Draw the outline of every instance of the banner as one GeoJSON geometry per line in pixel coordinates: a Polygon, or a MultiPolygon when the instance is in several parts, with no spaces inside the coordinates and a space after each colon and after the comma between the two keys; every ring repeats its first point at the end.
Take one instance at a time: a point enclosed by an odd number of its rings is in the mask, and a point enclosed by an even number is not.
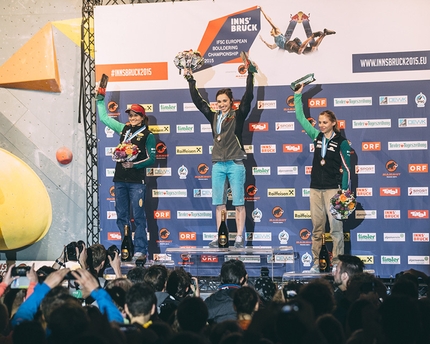
{"type": "MultiPolygon", "coordinates": [[[[95,7],[96,73],[99,80],[103,72],[110,76],[106,98],[106,105],[112,117],[126,123],[126,106],[136,102],[144,106],[157,142],[157,159],[155,165],[147,169],[147,197],[146,204],[151,259],[171,259],[173,263],[196,269],[210,275],[219,275],[219,265],[214,264],[215,258],[207,256],[185,258],[178,255],[166,256],[166,248],[206,246],[216,233],[214,208],[211,203],[211,158],[212,138],[210,125],[192,103],[187,82],[172,62],[178,52],[191,49],[200,50],[206,64],[194,74],[200,93],[215,106],[215,94],[219,88],[230,87],[236,100],[240,100],[244,92],[246,70],[238,54],[244,49],[260,68],[255,80],[253,107],[245,123],[243,139],[248,156],[246,162],[246,237],[249,245],[268,248],[288,245],[294,248],[294,261],[279,252],[273,256],[256,256],[246,268],[274,265],[274,273],[308,270],[312,263],[310,246],[312,227],[309,208],[309,188],[313,145],[296,120],[291,82],[312,72],[317,80],[306,87],[303,97],[306,116],[316,121],[320,112],[328,108],[336,113],[343,135],[352,143],[352,189],[358,201],[357,209],[344,224],[345,252],[359,256],[378,276],[387,277],[412,267],[430,274],[428,167],[428,98],[430,86],[430,44],[414,38],[430,25],[420,10],[413,19],[421,24],[398,27],[397,23],[410,11],[410,4],[398,4],[386,15],[369,21],[369,7],[375,13],[386,13],[392,6],[389,1],[371,2],[334,1],[324,5],[317,1],[283,3],[266,0],[251,6],[249,1],[218,1],[208,1],[125,5],[95,7]]],[[[101,240],[104,245],[120,244],[120,235],[115,222],[112,149],[118,144],[119,136],[99,122],[98,126],[101,240]]],[[[229,202],[228,227],[235,233],[234,210],[229,202]]]]}

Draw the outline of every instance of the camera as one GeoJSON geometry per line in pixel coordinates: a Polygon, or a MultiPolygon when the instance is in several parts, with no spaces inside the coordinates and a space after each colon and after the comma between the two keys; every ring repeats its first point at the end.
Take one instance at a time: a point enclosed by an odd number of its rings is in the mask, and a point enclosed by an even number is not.
{"type": "Polygon", "coordinates": [[[78,261],[78,258],[76,252],[76,248],[78,248],[80,254],[82,252],[84,247],[85,247],[85,243],[81,240],[77,241],[79,242],[72,242],[67,245],[65,249],[65,256],[67,259],[67,261],[78,261]]]}
{"type": "Polygon", "coordinates": [[[19,266],[17,267],[13,267],[11,271],[12,276],[18,276],[22,277],[26,276],[27,271],[30,271],[31,267],[29,266],[19,266]]]}
{"type": "Polygon", "coordinates": [[[116,251],[119,257],[121,254],[120,250],[119,249],[116,245],[111,245],[106,251],[106,256],[105,267],[107,268],[111,267],[110,262],[108,257],[110,257],[113,261],[115,257],[115,253],[116,251]]]}

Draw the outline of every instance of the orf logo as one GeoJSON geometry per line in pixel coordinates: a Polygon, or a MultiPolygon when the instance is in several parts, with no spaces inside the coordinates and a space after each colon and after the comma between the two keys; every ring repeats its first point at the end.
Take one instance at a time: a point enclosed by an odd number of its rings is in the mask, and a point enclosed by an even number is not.
{"type": "Polygon", "coordinates": [[[162,154],[166,152],[167,148],[167,147],[163,142],[159,142],[158,144],[157,142],[156,149],[157,153],[162,154]]]}
{"type": "Polygon", "coordinates": [[[179,240],[182,241],[193,241],[197,240],[196,232],[179,232],[179,240]]]}
{"type": "Polygon", "coordinates": [[[159,237],[164,240],[165,240],[170,236],[170,232],[165,228],[161,228],[159,232],[159,237]]]}
{"type": "Polygon", "coordinates": [[[385,167],[388,172],[393,172],[397,170],[398,165],[394,160],[390,160],[386,163],[385,167]]]}
{"type": "Polygon", "coordinates": [[[302,240],[308,240],[310,238],[311,234],[311,232],[306,228],[304,228],[300,230],[299,235],[302,240]]]}
{"type": "Polygon", "coordinates": [[[252,184],[250,185],[246,188],[247,195],[248,194],[250,196],[255,196],[255,194],[256,194],[258,190],[256,186],[252,184]]]}
{"type": "Polygon", "coordinates": [[[199,174],[203,175],[207,174],[208,170],[209,172],[209,168],[206,164],[202,163],[198,165],[198,170],[199,174]]]}
{"type": "Polygon", "coordinates": [[[275,218],[279,218],[283,215],[284,211],[283,210],[280,206],[277,206],[272,209],[272,213],[275,218]]]}

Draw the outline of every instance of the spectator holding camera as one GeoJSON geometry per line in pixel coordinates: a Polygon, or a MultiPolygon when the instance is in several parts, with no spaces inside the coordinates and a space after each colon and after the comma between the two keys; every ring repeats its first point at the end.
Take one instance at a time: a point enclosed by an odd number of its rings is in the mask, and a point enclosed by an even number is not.
{"type": "MultiPolygon", "coordinates": [[[[29,321],[33,320],[43,300],[51,291],[52,301],[48,302],[50,306],[62,304],[64,300],[69,294],[68,290],[60,285],[65,278],[74,278],[76,282],[80,285],[84,298],[91,297],[95,299],[102,314],[106,314],[109,321],[123,322],[123,318],[120,312],[115,306],[110,296],[104,289],[100,288],[97,279],[88,271],[81,268],[71,272],[69,268],[65,268],[55,271],[48,275],[43,283],[39,284],[35,287],[34,292],[18,309],[11,322],[13,327],[24,321],[29,321]],[[54,296],[58,293],[58,297],[54,296]]],[[[46,324],[49,326],[49,322],[46,324]]]]}

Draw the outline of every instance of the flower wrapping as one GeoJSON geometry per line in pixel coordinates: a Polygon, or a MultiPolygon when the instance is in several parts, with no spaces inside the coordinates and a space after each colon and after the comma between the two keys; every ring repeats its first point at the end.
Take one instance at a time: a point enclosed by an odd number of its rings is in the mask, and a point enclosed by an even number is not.
{"type": "Polygon", "coordinates": [[[204,63],[204,59],[198,51],[194,51],[191,49],[192,50],[179,52],[175,57],[173,63],[174,61],[175,66],[179,69],[179,73],[181,73],[181,70],[185,68],[190,69],[194,71],[202,67],[204,63]]]}
{"type": "Polygon", "coordinates": [[[330,200],[330,211],[333,217],[339,220],[343,220],[347,219],[350,214],[356,209],[356,200],[353,193],[349,190],[343,191],[339,190],[330,200]]]}
{"type": "Polygon", "coordinates": [[[135,160],[140,152],[140,150],[137,145],[130,143],[132,142],[123,142],[118,145],[114,150],[112,154],[112,160],[118,162],[129,162],[135,160]]]}

